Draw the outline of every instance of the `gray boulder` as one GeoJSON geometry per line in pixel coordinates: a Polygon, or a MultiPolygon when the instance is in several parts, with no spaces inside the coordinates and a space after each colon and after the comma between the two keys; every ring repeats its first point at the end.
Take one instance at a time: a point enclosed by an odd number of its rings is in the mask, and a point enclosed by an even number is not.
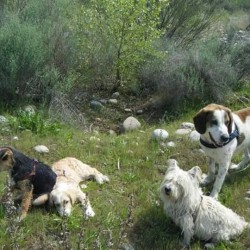
{"type": "Polygon", "coordinates": [[[124,122],[123,123],[123,127],[125,131],[125,132],[139,129],[141,127],[141,123],[135,118],[133,116],[129,116],[131,117],[126,118],[124,122]]]}

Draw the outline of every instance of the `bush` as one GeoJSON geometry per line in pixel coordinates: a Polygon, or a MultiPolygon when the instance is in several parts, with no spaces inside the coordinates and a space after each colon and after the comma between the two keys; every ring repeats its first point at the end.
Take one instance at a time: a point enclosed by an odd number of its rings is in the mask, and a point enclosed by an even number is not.
{"type": "Polygon", "coordinates": [[[77,60],[75,58],[74,39],[70,32],[69,25],[69,18],[68,14],[74,4],[68,0],[44,1],[33,0],[29,1],[6,1],[2,12],[3,16],[0,20],[0,71],[1,73],[0,78],[1,84],[0,88],[1,92],[5,94],[1,101],[5,103],[12,103],[17,105],[19,101],[27,101],[27,98],[40,103],[44,101],[49,102],[53,89],[59,87],[61,82],[65,82],[64,78],[73,70],[77,60]]]}
{"type": "Polygon", "coordinates": [[[240,80],[244,78],[249,78],[250,76],[250,54],[250,42],[239,45],[235,48],[232,53],[232,65],[234,66],[238,73],[238,79],[240,80]],[[247,55],[249,56],[246,56],[247,55]]]}
{"type": "Polygon", "coordinates": [[[8,16],[7,20],[4,24],[0,29],[0,70],[1,92],[6,94],[3,97],[5,102],[6,101],[22,98],[26,92],[28,82],[31,80],[34,75],[44,62],[44,58],[45,52],[43,49],[42,35],[34,26],[20,23],[20,20],[15,16],[8,16]]]}
{"type": "Polygon", "coordinates": [[[188,50],[177,49],[175,46],[169,47],[169,52],[167,58],[162,62],[156,61],[146,65],[141,73],[141,80],[149,87],[155,90],[161,101],[160,106],[164,106],[167,111],[178,112],[184,109],[187,103],[190,104],[214,102],[218,102],[223,103],[227,97],[237,85],[237,73],[231,64],[230,57],[223,45],[218,39],[213,39],[213,40],[201,43],[188,50]]]}

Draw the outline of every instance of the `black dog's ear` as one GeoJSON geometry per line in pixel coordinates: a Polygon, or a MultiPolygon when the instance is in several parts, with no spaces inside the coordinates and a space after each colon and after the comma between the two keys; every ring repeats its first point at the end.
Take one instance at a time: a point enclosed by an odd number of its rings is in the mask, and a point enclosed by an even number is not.
{"type": "Polygon", "coordinates": [[[10,156],[9,149],[7,148],[2,148],[4,149],[0,149],[0,158],[3,162],[4,161],[8,160],[10,156]]]}
{"type": "Polygon", "coordinates": [[[200,134],[204,134],[206,131],[206,127],[208,111],[204,110],[206,109],[202,109],[194,116],[193,120],[195,127],[195,128],[200,134]]]}

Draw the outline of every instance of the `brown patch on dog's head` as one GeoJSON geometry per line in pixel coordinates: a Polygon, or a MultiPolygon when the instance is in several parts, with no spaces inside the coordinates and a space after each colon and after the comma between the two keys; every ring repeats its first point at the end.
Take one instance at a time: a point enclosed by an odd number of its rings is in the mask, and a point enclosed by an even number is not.
{"type": "Polygon", "coordinates": [[[225,118],[226,124],[228,127],[229,133],[231,133],[232,129],[232,123],[233,119],[232,117],[232,113],[230,109],[221,105],[215,104],[209,104],[198,112],[194,117],[193,120],[195,127],[195,128],[200,134],[204,134],[206,132],[207,124],[211,119],[214,111],[217,110],[223,110],[226,112],[226,116],[225,118]]]}
{"type": "Polygon", "coordinates": [[[228,129],[228,130],[229,135],[232,131],[233,118],[231,110],[227,108],[225,108],[226,113],[224,119],[225,119],[225,123],[228,129]]]}
{"type": "Polygon", "coordinates": [[[12,168],[15,162],[14,159],[13,150],[12,152],[11,148],[5,147],[4,148],[0,148],[0,171],[9,170],[12,168]]]}

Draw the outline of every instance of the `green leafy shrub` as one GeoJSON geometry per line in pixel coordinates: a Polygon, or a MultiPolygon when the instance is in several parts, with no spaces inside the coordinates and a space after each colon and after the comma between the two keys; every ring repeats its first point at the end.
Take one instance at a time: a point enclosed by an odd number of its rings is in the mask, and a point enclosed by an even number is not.
{"type": "Polygon", "coordinates": [[[54,121],[48,120],[40,113],[33,113],[26,111],[20,109],[15,116],[10,119],[10,125],[12,129],[17,130],[31,130],[33,133],[41,135],[54,134],[58,133],[59,132],[61,128],[60,124],[54,121]]]}

